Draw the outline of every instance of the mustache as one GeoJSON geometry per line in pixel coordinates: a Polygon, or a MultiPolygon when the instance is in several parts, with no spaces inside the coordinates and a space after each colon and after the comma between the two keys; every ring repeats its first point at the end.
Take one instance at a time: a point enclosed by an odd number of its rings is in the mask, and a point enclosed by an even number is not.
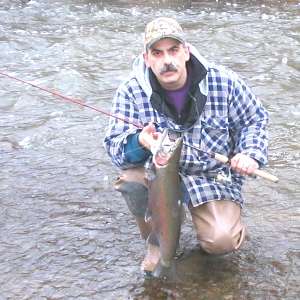
{"type": "Polygon", "coordinates": [[[178,70],[176,64],[172,62],[169,64],[163,64],[165,65],[161,68],[160,73],[161,75],[167,72],[173,71],[177,71],[178,70]]]}

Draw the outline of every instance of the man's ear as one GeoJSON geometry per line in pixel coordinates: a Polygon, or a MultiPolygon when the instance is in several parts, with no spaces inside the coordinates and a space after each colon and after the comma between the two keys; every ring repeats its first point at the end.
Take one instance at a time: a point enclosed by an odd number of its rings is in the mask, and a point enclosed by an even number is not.
{"type": "Polygon", "coordinates": [[[149,68],[150,66],[148,58],[148,54],[146,50],[143,54],[144,61],[147,67],[149,68]]]}
{"type": "Polygon", "coordinates": [[[190,59],[190,49],[188,45],[185,45],[184,48],[185,50],[186,62],[190,59]]]}

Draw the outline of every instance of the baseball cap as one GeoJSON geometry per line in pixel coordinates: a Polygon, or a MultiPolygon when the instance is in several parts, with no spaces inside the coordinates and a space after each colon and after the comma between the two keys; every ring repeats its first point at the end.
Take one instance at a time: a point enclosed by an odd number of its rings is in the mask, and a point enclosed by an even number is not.
{"type": "Polygon", "coordinates": [[[153,44],[162,39],[167,38],[172,38],[177,40],[182,43],[184,43],[185,42],[183,30],[182,29],[178,22],[174,19],[165,17],[161,17],[156,19],[155,19],[147,24],[145,29],[144,42],[145,49],[147,50],[153,46],[153,44]]]}

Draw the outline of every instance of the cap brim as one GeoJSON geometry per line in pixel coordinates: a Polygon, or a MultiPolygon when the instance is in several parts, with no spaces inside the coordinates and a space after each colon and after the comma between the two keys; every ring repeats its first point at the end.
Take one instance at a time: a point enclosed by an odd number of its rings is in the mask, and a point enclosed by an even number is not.
{"type": "Polygon", "coordinates": [[[185,42],[183,38],[169,34],[171,35],[166,35],[156,38],[152,40],[146,44],[146,50],[148,50],[157,42],[163,39],[167,38],[171,38],[180,42],[180,43],[184,43],[185,42]]]}

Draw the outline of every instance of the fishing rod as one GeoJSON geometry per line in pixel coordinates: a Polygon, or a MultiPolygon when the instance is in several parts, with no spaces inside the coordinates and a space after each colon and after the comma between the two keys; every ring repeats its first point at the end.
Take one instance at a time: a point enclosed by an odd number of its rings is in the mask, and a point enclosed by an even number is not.
{"type": "Polygon", "coordinates": [[[138,128],[142,129],[144,127],[140,124],[138,124],[128,120],[128,119],[117,116],[110,113],[106,111],[87,104],[86,104],[79,100],[74,98],[63,95],[55,91],[53,91],[47,88],[37,85],[25,80],[21,79],[0,71],[0,75],[2,75],[14,80],[31,86],[51,94],[57,97],[68,101],[74,103],[83,107],[86,107],[93,110],[101,113],[110,117],[113,117],[126,123],[133,125],[138,128]]]}
{"type": "MultiPolygon", "coordinates": [[[[276,183],[279,181],[279,178],[267,172],[260,169],[256,169],[252,174],[252,175],[260,177],[276,183]]],[[[230,158],[224,155],[218,153],[210,152],[210,153],[203,151],[203,152],[208,154],[212,158],[222,163],[226,164],[230,164],[230,158]]],[[[203,150],[199,149],[196,147],[190,146],[194,149],[199,150],[197,151],[201,151],[203,150]]]]}
{"type": "MultiPolygon", "coordinates": [[[[14,80],[31,86],[51,94],[57,97],[73,103],[90,109],[96,111],[105,115],[119,120],[132,125],[140,129],[144,127],[140,124],[138,124],[127,119],[117,116],[106,111],[84,103],[81,101],[61,94],[57,92],[41,86],[37,85],[25,80],[16,77],[8,74],[4,72],[0,71],[0,75],[7,77],[14,80]]],[[[198,148],[184,143],[185,145],[190,147],[196,150],[207,154],[214,159],[222,163],[226,164],[230,164],[230,159],[222,154],[211,152],[207,152],[198,148]]],[[[279,179],[275,176],[265,171],[257,169],[253,173],[253,175],[261,177],[273,182],[276,183],[279,179]]]]}

